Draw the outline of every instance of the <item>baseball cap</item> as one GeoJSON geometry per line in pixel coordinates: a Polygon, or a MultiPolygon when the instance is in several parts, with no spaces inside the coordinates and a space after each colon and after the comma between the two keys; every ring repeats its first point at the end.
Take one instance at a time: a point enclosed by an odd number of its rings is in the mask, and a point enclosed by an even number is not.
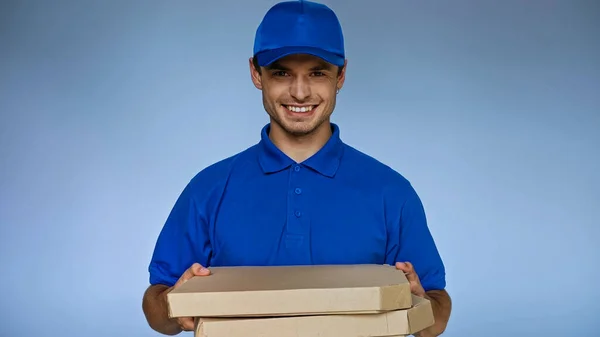
{"type": "Polygon", "coordinates": [[[310,1],[299,0],[295,1],[286,1],[275,4],[265,15],[256,32],[254,44],[254,54],[260,66],[266,66],[283,57],[294,54],[307,54],[315,56],[337,66],[343,66],[345,61],[345,54],[343,32],[339,21],[335,13],[326,5],[310,1]]]}

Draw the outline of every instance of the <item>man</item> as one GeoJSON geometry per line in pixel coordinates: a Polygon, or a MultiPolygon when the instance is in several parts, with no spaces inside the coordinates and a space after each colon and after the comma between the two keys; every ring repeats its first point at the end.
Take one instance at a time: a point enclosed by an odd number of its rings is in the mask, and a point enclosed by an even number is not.
{"type": "Polygon", "coordinates": [[[242,152],[209,166],[193,177],[176,202],[159,236],[149,268],[151,285],[144,294],[143,309],[149,324],[155,330],[170,336],[193,329],[193,319],[168,319],[166,293],[193,276],[210,276],[209,266],[329,264],[394,264],[408,276],[413,294],[432,300],[436,324],[420,336],[437,336],[445,330],[452,304],[445,288],[445,269],[428,228],[421,201],[409,182],[394,170],[341,141],[339,127],[329,121],[335,107],[337,94],[344,84],[347,64],[341,27],[335,14],[327,6],[307,1],[290,1],[277,4],[268,11],[256,33],[254,54],[249,63],[252,82],[262,93],[263,104],[271,122],[262,129],[260,142],[242,152]]]}

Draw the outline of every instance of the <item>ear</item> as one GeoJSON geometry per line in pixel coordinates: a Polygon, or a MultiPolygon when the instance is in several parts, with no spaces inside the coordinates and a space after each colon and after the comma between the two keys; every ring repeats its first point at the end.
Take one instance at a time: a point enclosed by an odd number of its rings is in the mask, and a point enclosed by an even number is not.
{"type": "Polygon", "coordinates": [[[251,56],[249,60],[249,65],[251,77],[253,83],[257,89],[262,90],[262,78],[260,73],[254,66],[253,59],[251,56]]]}
{"type": "Polygon", "coordinates": [[[341,90],[343,86],[345,81],[347,65],[348,61],[346,59],[343,68],[338,76],[337,83],[337,90],[341,90]]]}

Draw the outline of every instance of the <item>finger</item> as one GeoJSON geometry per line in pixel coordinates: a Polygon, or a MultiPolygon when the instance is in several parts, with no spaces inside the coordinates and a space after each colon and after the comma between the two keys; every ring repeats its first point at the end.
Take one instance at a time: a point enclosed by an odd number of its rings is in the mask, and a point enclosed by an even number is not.
{"type": "Polygon", "coordinates": [[[204,267],[198,263],[193,263],[180,277],[176,283],[176,287],[186,282],[190,279],[195,276],[201,276],[206,275],[206,271],[204,267]]]}
{"type": "Polygon", "coordinates": [[[210,270],[197,263],[192,266],[193,268],[193,275],[196,276],[205,276],[210,274],[210,270]]]}
{"type": "Polygon", "coordinates": [[[205,267],[198,263],[195,263],[184,273],[188,279],[194,276],[202,276],[210,274],[210,273],[209,269],[205,268],[205,267]]]}
{"type": "Polygon", "coordinates": [[[409,263],[411,262],[397,262],[396,264],[396,268],[405,272],[406,273],[411,272],[413,269],[412,264],[409,263]]]}
{"type": "Polygon", "coordinates": [[[183,331],[193,331],[194,329],[194,319],[192,318],[179,318],[178,321],[180,326],[183,331]]]}
{"type": "Polygon", "coordinates": [[[405,262],[405,268],[402,270],[404,271],[408,281],[412,283],[416,283],[420,284],[420,280],[413,266],[410,262],[405,262]]]}
{"type": "Polygon", "coordinates": [[[186,270],[184,272],[180,277],[179,281],[183,282],[188,280],[189,279],[194,276],[194,270],[197,269],[198,269],[199,264],[197,263],[195,263],[186,270]]]}
{"type": "Polygon", "coordinates": [[[418,282],[419,280],[418,276],[415,271],[413,265],[409,262],[400,262],[396,264],[396,267],[404,272],[406,276],[409,281],[414,281],[418,282]]]}

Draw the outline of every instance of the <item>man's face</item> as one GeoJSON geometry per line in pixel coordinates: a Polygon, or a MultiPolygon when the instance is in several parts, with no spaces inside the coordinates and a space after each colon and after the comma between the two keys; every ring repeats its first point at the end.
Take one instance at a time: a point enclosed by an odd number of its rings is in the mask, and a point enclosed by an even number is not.
{"type": "Polygon", "coordinates": [[[287,133],[294,136],[302,136],[310,134],[326,124],[335,107],[337,90],[342,88],[345,76],[345,66],[340,74],[338,67],[326,62],[319,58],[309,55],[292,55],[281,59],[266,67],[262,67],[259,73],[254,67],[250,58],[250,64],[252,79],[256,87],[262,91],[264,107],[273,122],[287,133]]]}

